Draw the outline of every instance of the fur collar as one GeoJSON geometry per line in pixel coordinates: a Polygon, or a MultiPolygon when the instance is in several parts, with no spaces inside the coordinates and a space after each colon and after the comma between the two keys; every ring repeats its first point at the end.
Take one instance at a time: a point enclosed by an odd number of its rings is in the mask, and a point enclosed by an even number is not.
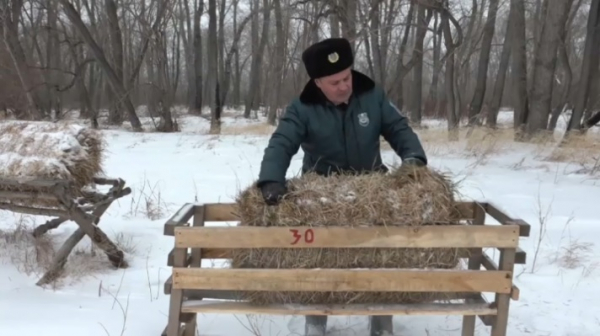
{"type": "MultiPolygon", "coordinates": [[[[299,98],[301,102],[305,104],[315,105],[323,105],[327,103],[327,99],[322,92],[317,86],[312,78],[305,86],[299,98]]],[[[366,75],[358,71],[352,70],[353,92],[353,96],[358,96],[373,89],[375,86],[375,82],[366,75]]]]}

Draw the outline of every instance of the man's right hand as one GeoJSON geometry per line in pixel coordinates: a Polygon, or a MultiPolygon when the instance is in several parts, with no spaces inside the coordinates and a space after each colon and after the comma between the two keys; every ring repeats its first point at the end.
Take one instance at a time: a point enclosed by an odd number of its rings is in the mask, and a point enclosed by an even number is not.
{"type": "Polygon", "coordinates": [[[285,195],[287,191],[285,186],[278,182],[265,182],[261,187],[262,194],[266,204],[269,205],[277,205],[281,198],[285,195]]]}

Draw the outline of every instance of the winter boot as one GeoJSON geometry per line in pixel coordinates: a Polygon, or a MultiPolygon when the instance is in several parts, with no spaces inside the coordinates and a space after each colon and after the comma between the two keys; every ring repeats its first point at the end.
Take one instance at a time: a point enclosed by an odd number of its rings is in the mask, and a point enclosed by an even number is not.
{"type": "Polygon", "coordinates": [[[371,319],[370,336],[393,336],[393,325],[392,316],[372,316],[371,319]]]}
{"type": "Polygon", "coordinates": [[[326,336],[327,315],[321,316],[309,316],[311,315],[305,317],[305,336],[326,336]]]}

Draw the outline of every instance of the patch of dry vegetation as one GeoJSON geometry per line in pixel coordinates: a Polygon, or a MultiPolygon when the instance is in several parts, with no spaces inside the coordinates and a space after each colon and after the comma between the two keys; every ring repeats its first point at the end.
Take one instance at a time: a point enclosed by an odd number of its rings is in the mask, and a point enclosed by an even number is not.
{"type": "Polygon", "coordinates": [[[169,205],[164,198],[160,189],[156,182],[153,186],[148,179],[144,178],[141,187],[134,187],[132,190],[132,195],[129,207],[129,211],[123,216],[126,218],[131,218],[140,216],[152,220],[157,220],[166,216],[169,211],[169,205]]]}
{"type": "Polygon", "coordinates": [[[245,124],[235,124],[231,125],[223,124],[221,127],[221,134],[224,135],[271,135],[275,131],[276,127],[269,124],[265,122],[249,122],[245,124]]]}
{"type": "Polygon", "coordinates": [[[545,160],[556,162],[564,162],[576,164],[580,167],[578,173],[590,174],[592,175],[600,172],[600,134],[595,132],[588,132],[585,134],[575,134],[571,135],[558,146],[555,147],[545,158],[545,160]]]}
{"type": "Polygon", "coordinates": [[[51,235],[45,235],[36,238],[32,235],[34,223],[33,219],[28,216],[21,216],[12,228],[0,230],[0,258],[4,263],[8,263],[14,266],[20,272],[29,275],[36,275],[41,274],[50,266],[55,250],[55,237],[51,235]]]}
{"type": "MultiPolygon", "coordinates": [[[[0,229],[0,262],[14,266],[19,272],[31,276],[39,276],[45,273],[51,265],[55,253],[62,242],[58,235],[50,232],[35,238],[33,234],[36,224],[32,216],[20,215],[16,219],[15,224],[5,229],[0,229]]],[[[103,251],[90,243],[90,245],[77,247],[69,256],[61,276],[52,283],[51,287],[56,288],[69,283],[73,283],[87,277],[111,271],[112,267],[103,251]]],[[[131,254],[137,254],[137,247],[132,236],[120,232],[112,239],[118,247],[126,253],[131,254]]],[[[89,242],[89,238],[85,237],[84,241],[89,242]]]]}

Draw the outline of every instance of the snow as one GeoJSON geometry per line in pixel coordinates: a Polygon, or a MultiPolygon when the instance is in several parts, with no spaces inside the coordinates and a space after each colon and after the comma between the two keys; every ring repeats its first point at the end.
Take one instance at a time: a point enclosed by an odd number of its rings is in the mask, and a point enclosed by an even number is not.
{"type": "MultiPolygon", "coordinates": [[[[128,244],[127,256],[131,267],[125,270],[112,270],[101,253],[89,258],[89,239],[85,238],[77,248],[90,273],[77,275],[72,262],[68,277],[55,288],[40,288],[34,284],[42,274],[22,272],[8,257],[0,236],[0,335],[66,335],[115,336],[160,335],[167,323],[169,296],[163,294],[163,284],[170,274],[170,268],[166,266],[167,255],[173,246],[173,237],[163,236],[163,224],[187,203],[233,202],[237,192],[256,180],[268,135],[206,135],[208,120],[186,116],[181,122],[184,131],[176,134],[134,133],[114,129],[103,131],[107,142],[106,173],[124,179],[133,190],[131,195],[115,203],[102,219],[101,226],[109,236],[128,244]]],[[[521,292],[519,301],[511,301],[508,336],[569,335],[592,336],[600,334],[600,215],[595,207],[600,196],[600,187],[595,176],[574,173],[578,168],[572,164],[543,161],[533,145],[511,145],[509,149],[491,155],[484,160],[444,147],[430,153],[430,165],[453,173],[460,182],[462,198],[493,202],[516,218],[521,218],[532,225],[531,237],[521,239],[521,246],[527,253],[527,265],[516,265],[515,281],[521,292]]],[[[253,327],[259,328],[261,335],[303,335],[305,319],[301,316],[280,316],[201,314],[198,318],[199,335],[249,336],[253,327]]],[[[460,335],[461,317],[455,316],[395,316],[395,333],[403,335],[460,335]]],[[[329,317],[328,335],[368,335],[368,317],[329,317]]],[[[10,231],[18,223],[31,221],[33,217],[23,217],[7,212],[0,212],[0,230],[10,231]]],[[[74,224],[68,223],[50,233],[59,245],[77,228],[74,224]]],[[[296,175],[300,170],[302,155],[301,150],[293,159],[287,176],[296,175]]],[[[393,152],[385,150],[384,159],[387,164],[397,164],[398,160],[393,152]]],[[[244,126],[245,121],[228,118],[224,127],[244,126]]],[[[489,335],[489,329],[478,320],[476,335],[489,335]]],[[[426,120],[430,128],[445,128],[444,123],[426,120]]],[[[503,112],[499,121],[510,124],[512,119],[503,112]]],[[[207,261],[207,266],[219,267],[219,261],[207,261]]],[[[34,217],[38,225],[47,218],[34,217]]],[[[497,261],[499,254],[488,251],[497,261]]]]}

